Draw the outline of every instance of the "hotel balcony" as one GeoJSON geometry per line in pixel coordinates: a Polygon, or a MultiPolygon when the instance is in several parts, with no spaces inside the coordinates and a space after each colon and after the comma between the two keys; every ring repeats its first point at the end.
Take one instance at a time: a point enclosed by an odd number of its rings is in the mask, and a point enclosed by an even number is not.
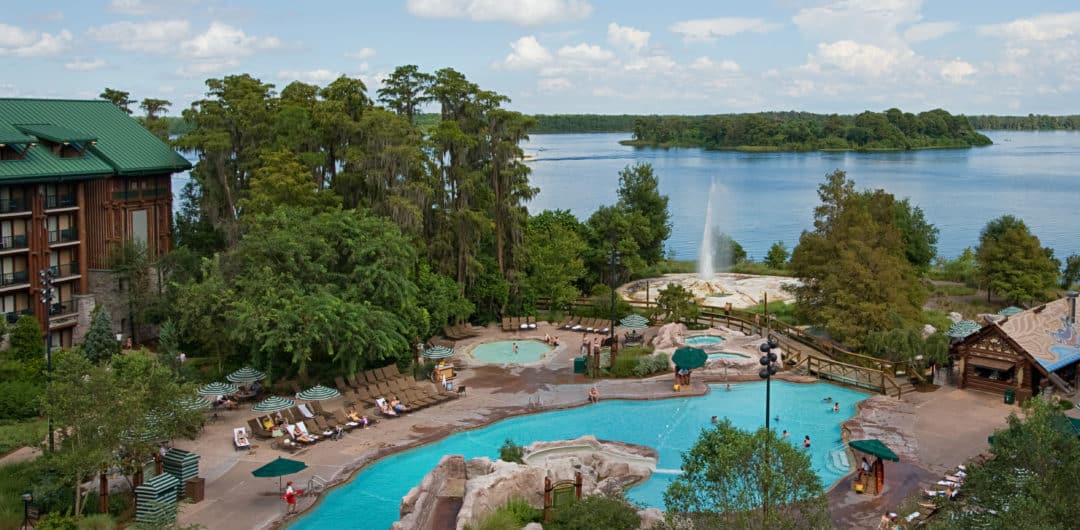
{"type": "Polygon", "coordinates": [[[20,317],[26,315],[32,315],[33,311],[30,309],[22,309],[24,310],[15,311],[4,313],[4,316],[9,324],[15,324],[20,317]]]}
{"type": "Polygon", "coordinates": [[[23,233],[22,235],[12,235],[0,237],[0,252],[12,250],[24,250],[28,248],[28,237],[23,233]]]}
{"type": "Polygon", "coordinates": [[[74,227],[57,230],[49,230],[48,235],[49,244],[52,246],[68,243],[76,243],[79,241],[78,236],[78,229],[74,227]]]}
{"type": "Polygon", "coordinates": [[[0,274],[0,288],[5,288],[13,286],[26,284],[27,288],[29,283],[29,275],[28,271],[17,271],[15,272],[4,273],[0,274]]]}
{"type": "Polygon", "coordinates": [[[23,215],[28,215],[32,213],[32,210],[30,202],[24,198],[8,198],[10,199],[0,200],[0,216],[8,215],[12,216],[23,215]]]}
{"type": "Polygon", "coordinates": [[[73,261],[69,263],[49,267],[57,281],[61,281],[72,277],[76,277],[81,274],[78,261],[73,261]]]}
{"type": "Polygon", "coordinates": [[[53,195],[45,195],[44,206],[45,210],[73,209],[77,208],[77,197],[74,193],[53,195]]]}

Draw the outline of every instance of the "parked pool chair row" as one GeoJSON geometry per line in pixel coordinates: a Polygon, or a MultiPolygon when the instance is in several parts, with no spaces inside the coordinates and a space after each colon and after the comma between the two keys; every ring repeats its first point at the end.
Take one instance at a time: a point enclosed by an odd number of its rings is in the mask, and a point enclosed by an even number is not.
{"type": "Polygon", "coordinates": [[[456,397],[461,393],[437,390],[435,386],[428,383],[421,384],[408,377],[402,377],[354,388],[345,386],[338,380],[338,388],[342,393],[346,402],[360,404],[366,407],[373,407],[377,410],[376,400],[381,397],[388,400],[396,398],[411,410],[415,410],[440,403],[456,397]]]}
{"type": "Polygon", "coordinates": [[[535,330],[537,327],[536,316],[529,316],[527,317],[503,317],[502,322],[502,330],[506,332],[524,330],[535,330]]]}
{"type": "MultiPolygon", "coordinates": [[[[279,438],[278,446],[282,449],[292,451],[302,446],[314,444],[322,440],[331,440],[338,439],[346,432],[365,426],[352,420],[343,410],[326,411],[314,401],[314,410],[308,410],[309,417],[299,405],[270,415],[249,419],[247,423],[250,434],[258,438],[267,439],[279,438]],[[283,421],[286,427],[275,436],[275,431],[283,421]],[[300,434],[295,433],[298,428],[300,434]]],[[[234,444],[239,449],[241,444],[237,443],[236,429],[234,429],[234,444]]],[[[369,419],[366,426],[373,426],[377,421],[369,419]]]]}
{"type": "Polygon", "coordinates": [[[470,324],[465,324],[461,325],[444,327],[444,335],[449,339],[458,340],[475,337],[480,334],[479,330],[474,329],[470,324]]]}
{"type": "Polygon", "coordinates": [[[610,321],[602,318],[574,317],[568,317],[560,324],[560,328],[575,331],[590,333],[594,332],[599,333],[606,333],[610,331],[610,321]]]}

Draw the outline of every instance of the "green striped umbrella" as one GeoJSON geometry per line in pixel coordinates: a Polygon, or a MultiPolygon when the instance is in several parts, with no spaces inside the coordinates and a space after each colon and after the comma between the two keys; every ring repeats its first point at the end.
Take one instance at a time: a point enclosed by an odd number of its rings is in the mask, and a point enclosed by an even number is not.
{"type": "Polygon", "coordinates": [[[649,320],[642,316],[635,314],[631,314],[620,321],[619,325],[625,328],[635,330],[644,329],[650,326],[649,320]]]}
{"type": "Polygon", "coordinates": [[[144,417],[142,428],[140,429],[131,428],[124,432],[123,438],[128,441],[140,441],[148,443],[162,440],[166,437],[162,433],[162,427],[163,419],[156,413],[149,413],[144,417]]]}
{"type": "Polygon", "coordinates": [[[451,356],[455,353],[455,350],[441,345],[437,345],[423,351],[423,357],[429,359],[444,359],[451,356]]]}
{"type": "Polygon", "coordinates": [[[202,397],[181,398],[178,402],[179,406],[188,411],[196,411],[209,408],[211,404],[208,400],[202,397]]]}
{"type": "Polygon", "coordinates": [[[238,387],[232,383],[213,382],[199,388],[196,393],[202,396],[221,396],[233,394],[238,391],[238,387]]]}
{"type": "Polygon", "coordinates": [[[249,367],[244,367],[228,375],[227,378],[230,382],[239,383],[251,383],[265,378],[265,374],[259,371],[249,367]]]}
{"type": "Polygon", "coordinates": [[[317,401],[330,399],[338,397],[341,395],[339,391],[321,385],[317,385],[299,393],[297,396],[298,399],[309,401],[317,401]]]}
{"type": "Polygon", "coordinates": [[[273,412],[291,408],[295,403],[293,400],[276,396],[272,396],[262,400],[251,409],[256,412],[273,412]]]}
{"type": "Polygon", "coordinates": [[[980,330],[982,326],[976,322],[968,320],[963,320],[952,325],[945,333],[948,336],[954,338],[964,338],[980,330]]]}

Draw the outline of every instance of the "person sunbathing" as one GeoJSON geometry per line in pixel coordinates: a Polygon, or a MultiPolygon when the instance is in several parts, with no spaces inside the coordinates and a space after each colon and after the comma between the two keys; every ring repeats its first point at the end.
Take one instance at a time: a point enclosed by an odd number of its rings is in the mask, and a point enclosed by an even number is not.
{"type": "Polygon", "coordinates": [[[248,439],[244,436],[239,436],[237,439],[237,445],[240,446],[245,446],[249,444],[248,439]]]}
{"type": "Polygon", "coordinates": [[[315,441],[298,427],[300,426],[294,426],[293,431],[293,438],[298,441],[305,443],[311,443],[315,441]]]}
{"type": "Polygon", "coordinates": [[[390,407],[385,399],[380,397],[375,400],[376,405],[383,414],[389,416],[398,416],[397,412],[390,407]]]}
{"type": "Polygon", "coordinates": [[[406,412],[410,409],[403,404],[395,397],[393,397],[390,402],[390,406],[394,411],[399,412],[406,412]]]}
{"type": "Polygon", "coordinates": [[[346,413],[349,420],[362,428],[368,427],[369,423],[368,418],[364,415],[360,415],[354,409],[349,409],[346,413]]]}

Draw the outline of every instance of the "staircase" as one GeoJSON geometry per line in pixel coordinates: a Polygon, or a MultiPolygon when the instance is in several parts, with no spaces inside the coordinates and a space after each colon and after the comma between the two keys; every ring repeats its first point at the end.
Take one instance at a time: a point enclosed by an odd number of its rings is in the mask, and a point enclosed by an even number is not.
{"type": "Polygon", "coordinates": [[[1071,395],[1076,390],[1070,384],[1060,377],[1054,372],[1049,372],[1048,379],[1066,395],[1071,395]]]}
{"type": "Polygon", "coordinates": [[[910,380],[906,378],[895,381],[900,388],[898,395],[896,388],[890,388],[888,392],[890,396],[895,395],[898,397],[915,391],[916,387],[912,384],[910,380]]]}
{"type": "Polygon", "coordinates": [[[841,475],[847,474],[851,469],[851,465],[848,458],[847,447],[843,444],[830,448],[826,455],[825,468],[832,472],[841,475]]]}

